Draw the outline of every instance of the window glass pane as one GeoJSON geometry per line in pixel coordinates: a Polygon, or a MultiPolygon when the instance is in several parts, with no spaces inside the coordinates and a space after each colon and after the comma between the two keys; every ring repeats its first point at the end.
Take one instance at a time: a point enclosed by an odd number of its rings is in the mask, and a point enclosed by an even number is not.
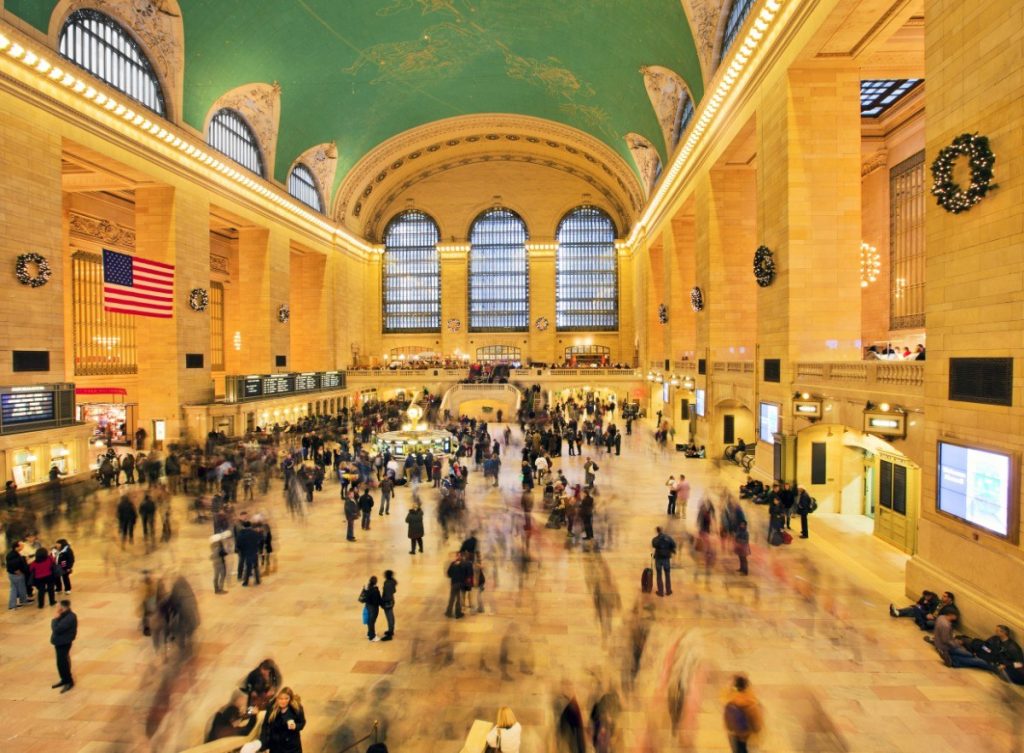
{"type": "Polygon", "coordinates": [[[67,19],[60,35],[59,46],[60,54],[161,116],[166,114],[163,94],[157,77],[149,61],[138,44],[113,19],[95,10],[84,9],[73,12],[67,19]]]}
{"type": "Polygon", "coordinates": [[[495,364],[507,364],[515,366],[521,363],[521,349],[515,346],[497,345],[479,347],[476,352],[476,361],[482,364],[486,363],[495,364]]]}
{"type": "Polygon", "coordinates": [[[218,111],[210,121],[206,142],[215,149],[244,167],[263,177],[263,166],[261,153],[255,136],[249,126],[239,114],[232,110],[226,108],[218,111]]]}
{"type": "Polygon", "coordinates": [[[615,330],[618,326],[617,256],[615,246],[615,228],[610,218],[600,209],[584,206],[571,211],[560,223],[557,234],[558,248],[556,260],[556,329],[564,331],[577,330],[615,330]]]}
{"type": "Polygon", "coordinates": [[[295,165],[289,176],[288,185],[288,192],[295,198],[318,212],[322,212],[322,202],[319,190],[312,172],[304,165],[300,163],[295,165]]]}
{"type": "Polygon", "coordinates": [[[726,55],[734,42],[753,6],[755,0],[733,0],[729,13],[723,37],[721,48],[720,59],[724,60],[726,55]]]}
{"type": "Polygon", "coordinates": [[[890,173],[890,326],[893,330],[925,327],[925,229],[924,225],[925,205],[925,153],[921,151],[893,168],[890,173]]]}
{"type": "Polygon", "coordinates": [[[907,79],[903,80],[861,80],[861,117],[878,117],[894,105],[899,100],[921,83],[923,79],[907,79]]]}
{"type": "Polygon", "coordinates": [[[529,324],[529,282],[526,243],[528,236],[525,224],[519,216],[507,209],[495,208],[485,212],[475,220],[470,232],[469,293],[470,331],[527,331],[529,324]]]}
{"type": "Polygon", "coordinates": [[[695,112],[693,101],[688,94],[684,94],[680,104],[679,113],[677,118],[674,136],[674,145],[678,143],[689,124],[692,120],[695,112]]]}
{"type": "Polygon", "coordinates": [[[385,252],[383,258],[383,329],[385,333],[402,332],[440,332],[441,311],[440,261],[436,246],[440,233],[435,222],[425,213],[415,210],[410,210],[400,214],[390,222],[385,232],[385,252]]]}
{"type": "Polygon", "coordinates": [[[74,370],[75,375],[116,375],[137,373],[135,334],[135,317],[125,314],[103,311],[103,276],[102,259],[100,255],[79,251],[72,254],[72,307],[74,370]]]}
{"type": "Polygon", "coordinates": [[[218,282],[211,282],[210,289],[210,300],[209,307],[211,318],[210,332],[211,336],[211,370],[219,371],[224,369],[225,344],[224,339],[225,304],[224,297],[224,285],[218,282]]]}

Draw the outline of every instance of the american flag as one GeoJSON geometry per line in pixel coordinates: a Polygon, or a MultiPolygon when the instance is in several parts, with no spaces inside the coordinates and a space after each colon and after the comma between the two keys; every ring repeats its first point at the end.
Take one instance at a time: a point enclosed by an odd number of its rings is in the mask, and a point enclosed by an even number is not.
{"type": "Polygon", "coordinates": [[[103,249],[103,269],[104,277],[103,296],[104,310],[133,315],[163,318],[173,318],[174,266],[103,249]]]}

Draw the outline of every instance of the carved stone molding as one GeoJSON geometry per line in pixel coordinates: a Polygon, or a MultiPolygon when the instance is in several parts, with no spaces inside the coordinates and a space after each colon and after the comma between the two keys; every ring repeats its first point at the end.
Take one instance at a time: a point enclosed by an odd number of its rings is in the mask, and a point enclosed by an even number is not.
{"type": "Polygon", "coordinates": [[[328,142],[311,147],[298,156],[293,164],[302,163],[311,171],[321,191],[325,209],[331,206],[331,197],[336,173],[338,153],[336,143],[328,142]]]}
{"type": "Polygon", "coordinates": [[[661,162],[659,154],[653,144],[646,138],[638,133],[629,132],[625,137],[629,149],[644,181],[645,192],[649,195],[659,175],[661,162]]]}
{"type": "Polygon", "coordinates": [[[229,275],[229,269],[228,265],[229,261],[227,257],[221,255],[209,253],[210,271],[229,275]]]}
{"type": "Polygon", "coordinates": [[[184,56],[184,36],[181,14],[177,0],[64,0],[55,9],[51,17],[50,35],[52,44],[56,48],[64,21],[70,13],[83,8],[97,10],[118,21],[142,46],[160,81],[168,108],[168,118],[174,120],[181,118],[180,107],[182,99],[184,56]]]}
{"type": "Polygon", "coordinates": [[[229,108],[239,113],[253,131],[258,141],[264,162],[266,177],[273,177],[280,115],[280,84],[255,83],[247,84],[236,88],[222,95],[213,105],[208,113],[206,122],[207,128],[212,117],[220,109],[229,108]]]}
{"type": "Polygon", "coordinates": [[[730,0],[681,0],[684,11],[690,23],[700,64],[705,82],[709,80],[717,67],[717,59],[721,33],[721,23],[723,19],[723,9],[727,9],[731,4],[730,0]]]}
{"type": "Polygon", "coordinates": [[[888,158],[887,150],[882,149],[875,152],[865,159],[862,164],[861,173],[862,178],[870,174],[879,169],[886,167],[888,158]]]}
{"type": "Polygon", "coordinates": [[[71,234],[87,240],[96,241],[104,244],[113,245],[128,249],[134,249],[136,244],[136,235],[134,229],[100,218],[72,211],[69,216],[69,230],[71,234]]]}
{"type": "Polygon", "coordinates": [[[677,142],[676,128],[685,97],[690,97],[689,91],[681,76],[662,66],[645,66],[641,69],[644,79],[644,84],[662,130],[667,154],[671,154],[675,149],[677,142]]]}

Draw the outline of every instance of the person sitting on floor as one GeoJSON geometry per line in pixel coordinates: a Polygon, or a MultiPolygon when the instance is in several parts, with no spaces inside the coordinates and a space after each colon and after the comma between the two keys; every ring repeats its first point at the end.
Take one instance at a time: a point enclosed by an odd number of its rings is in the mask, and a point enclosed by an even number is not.
{"type": "Polygon", "coordinates": [[[959,621],[960,613],[958,608],[955,603],[955,597],[953,593],[946,591],[941,595],[938,608],[927,614],[915,616],[915,621],[921,630],[926,631],[933,630],[936,625],[938,616],[951,616],[951,624],[955,624],[959,621]]]}
{"type": "Polygon", "coordinates": [[[996,672],[1005,680],[1019,684],[1024,683],[1024,657],[1020,647],[1012,637],[1012,632],[1008,626],[997,625],[996,634],[985,640],[963,636],[957,638],[958,645],[949,650],[947,666],[954,668],[976,668],[996,672]]]}
{"type": "Polygon", "coordinates": [[[923,617],[935,611],[939,605],[939,598],[937,594],[928,590],[924,590],[921,596],[916,603],[903,608],[897,609],[890,602],[889,609],[890,616],[894,618],[907,617],[912,617],[916,621],[919,617],[923,617]]]}
{"type": "Polygon", "coordinates": [[[753,479],[749,474],[745,483],[739,487],[739,495],[741,499],[749,499],[758,495],[764,491],[764,485],[761,481],[753,479]]]}

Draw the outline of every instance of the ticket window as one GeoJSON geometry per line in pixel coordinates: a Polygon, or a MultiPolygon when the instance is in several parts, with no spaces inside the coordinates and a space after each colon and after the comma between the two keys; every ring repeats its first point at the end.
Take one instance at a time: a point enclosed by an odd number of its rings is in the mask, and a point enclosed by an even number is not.
{"type": "Polygon", "coordinates": [[[12,474],[16,486],[23,487],[37,482],[35,469],[37,457],[28,450],[18,450],[13,453],[12,474]]]}
{"type": "Polygon", "coordinates": [[[70,462],[70,452],[64,444],[55,444],[51,446],[51,454],[50,467],[56,466],[59,472],[63,475],[71,473],[70,462]]]}

